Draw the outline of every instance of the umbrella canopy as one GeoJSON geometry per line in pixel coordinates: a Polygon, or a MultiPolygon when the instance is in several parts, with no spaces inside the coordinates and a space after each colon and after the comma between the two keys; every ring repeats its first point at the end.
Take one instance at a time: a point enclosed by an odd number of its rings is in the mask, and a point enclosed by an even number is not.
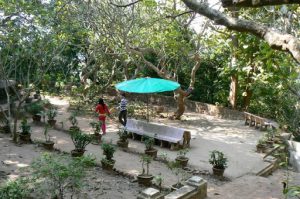
{"type": "Polygon", "coordinates": [[[139,79],[130,80],[122,82],[116,85],[117,89],[122,91],[134,93],[155,93],[159,92],[172,91],[177,89],[181,86],[176,82],[172,81],[158,78],[137,78],[139,79]]]}

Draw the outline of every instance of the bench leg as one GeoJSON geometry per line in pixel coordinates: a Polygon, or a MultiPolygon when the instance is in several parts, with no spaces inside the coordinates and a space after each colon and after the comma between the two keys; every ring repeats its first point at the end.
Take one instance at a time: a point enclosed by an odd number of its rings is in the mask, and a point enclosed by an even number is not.
{"type": "Polygon", "coordinates": [[[171,147],[170,150],[177,150],[179,147],[179,143],[171,143],[171,147]]]}

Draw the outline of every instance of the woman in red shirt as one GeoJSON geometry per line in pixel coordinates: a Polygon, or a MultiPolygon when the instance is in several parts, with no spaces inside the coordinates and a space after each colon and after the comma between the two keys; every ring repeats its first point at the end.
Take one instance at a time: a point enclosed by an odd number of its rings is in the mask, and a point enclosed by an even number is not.
{"type": "Polygon", "coordinates": [[[104,136],[106,133],[106,126],[105,122],[106,118],[106,114],[110,115],[109,109],[108,108],[106,104],[105,104],[103,99],[101,97],[98,102],[98,106],[97,104],[95,112],[99,113],[99,121],[103,122],[102,123],[102,126],[101,126],[103,134],[104,136]]]}

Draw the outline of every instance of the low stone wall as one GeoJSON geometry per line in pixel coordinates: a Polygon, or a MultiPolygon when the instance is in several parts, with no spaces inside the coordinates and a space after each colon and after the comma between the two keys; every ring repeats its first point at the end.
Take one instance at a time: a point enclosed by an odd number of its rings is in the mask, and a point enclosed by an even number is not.
{"type": "Polygon", "coordinates": [[[148,188],[142,191],[140,195],[136,198],[141,199],[191,199],[202,199],[206,198],[207,194],[207,181],[203,180],[201,177],[197,176],[193,176],[185,182],[184,181],[184,186],[175,191],[172,192],[164,196],[157,190],[153,188],[148,188]]]}
{"type": "MultiPolygon", "coordinates": [[[[233,110],[230,109],[225,107],[199,102],[188,100],[186,100],[186,108],[188,111],[205,114],[218,117],[218,118],[227,119],[240,120],[244,119],[243,113],[239,111],[233,110]]],[[[144,102],[147,103],[147,99],[149,103],[161,106],[172,107],[176,107],[177,103],[175,99],[170,96],[154,95],[147,94],[149,95],[143,94],[132,94],[128,95],[129,102],[130,101],[132,101],[139,100],[144,102]]]]}

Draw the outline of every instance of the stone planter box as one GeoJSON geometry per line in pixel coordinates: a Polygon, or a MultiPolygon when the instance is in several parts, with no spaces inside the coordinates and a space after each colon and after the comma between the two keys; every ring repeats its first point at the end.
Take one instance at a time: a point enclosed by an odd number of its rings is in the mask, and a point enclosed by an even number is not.
{"type": "Polygon", "coordinates": [[[294,167],[296,171],[300,173],[300,142],[293,141],[289,140],[288,142],[287,140],[290,156],[290,164],[294,167]]]}

